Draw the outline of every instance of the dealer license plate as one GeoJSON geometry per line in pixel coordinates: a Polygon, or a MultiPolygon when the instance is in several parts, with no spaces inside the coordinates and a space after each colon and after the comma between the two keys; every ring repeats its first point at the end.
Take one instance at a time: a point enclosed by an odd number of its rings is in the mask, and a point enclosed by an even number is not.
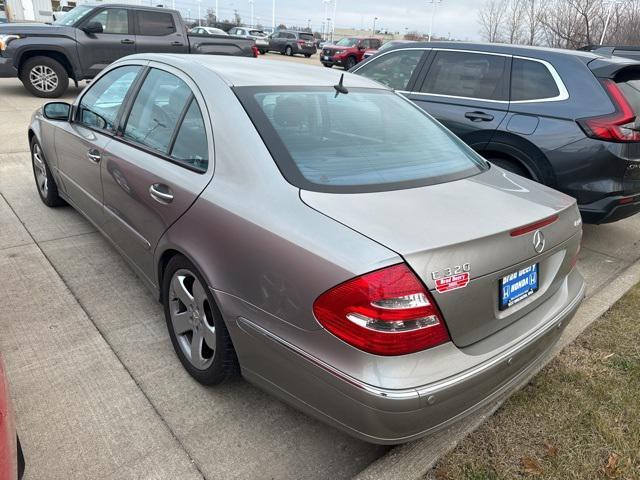
{"type": "Polygon", "coordinates": [[[500,280],[499,301],[499,306],[500,310],[504,310],[517,304],[535,293],[539,287],[539,264],[536,264],[523,268],[504,277],[500,280]]]}

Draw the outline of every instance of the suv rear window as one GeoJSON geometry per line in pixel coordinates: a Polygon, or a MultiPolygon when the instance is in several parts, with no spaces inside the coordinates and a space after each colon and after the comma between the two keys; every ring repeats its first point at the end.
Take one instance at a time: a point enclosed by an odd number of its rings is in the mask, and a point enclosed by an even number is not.
{"type": "Polygon", "coordinates": [[[284,176],[292,185],[309,190],[331,192],[353,192],[380,191],[421,186],[455,180],[477,174],[486,168],[486,163],[474,152],[420,109],[398,95],[386,90],[351,88],[348,94],[336,95],[334,88],[292,87],[242,87],[235,90],[284,176]]]}
{"type": "Polygon", "coordinates": [[[557,97],[560,93],[557,85],[548,68],[542,63],[536,61],[514,58],[512,65],[511,92],[511,101],[522,101],[547,99],[557,97]]]}
{"type": "Polygon", "coordinates": [[[304,33],[300,33],[299,36],[300,39],[306,41],[314,41],[314,38],[312,34],[304,33]]]}

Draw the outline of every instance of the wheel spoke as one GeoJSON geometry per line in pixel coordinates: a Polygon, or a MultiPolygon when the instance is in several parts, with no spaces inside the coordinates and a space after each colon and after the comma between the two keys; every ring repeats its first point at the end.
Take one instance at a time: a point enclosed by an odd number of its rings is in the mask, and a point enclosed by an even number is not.
{"type": "Polygon", "coordinates": [[[191,360],[194,365],[199,368],[206,362],[202,357],[202,350],[203,334],[201,329],[197,329],[193,331],[193,335],[191,343],[191,360]]]}
{"type": "Polygon", "coordinates": [[[200,281],[196,277],[193,284],[193,295],[195,302],[204,316],[204,305],[208,298],[206,293],[200,281]]]}
{"type": "Polygon", "coordinates": [[[172,288],[175,296],[186,306],[190,305],[193,301],[193,297],[188,291],[184,283],[186,277],[181,275],[176,275],[172,281],[172,288]]]}
{"type": "Polygon", "coordinates": [[[190,312],[184,311],[185,312],[176,313],[172,312],[171,317],[176,335],[182,335],[189,331],[194,330],[190,322],[190,312]]]}
{"type": "Polygon", "coordinates": [[[210,327],[205,320],[202,326],[204,340],[207,346],[214,352],[216,348],[216,336],[215,327],[210,327]]]}

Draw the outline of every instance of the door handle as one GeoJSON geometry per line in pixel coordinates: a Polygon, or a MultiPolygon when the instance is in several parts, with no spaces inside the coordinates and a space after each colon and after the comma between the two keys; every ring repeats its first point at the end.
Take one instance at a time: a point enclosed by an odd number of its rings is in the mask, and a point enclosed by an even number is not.
{"type": "Polygon", "coordinates": [[[167,204],[172,202],[174,198],[173,194],[170,188],[163,184],[154,184],[149,187],[149,192],[151,197],[158,202],[163,204],[167,204]]]}
{"type": "Polygon", "coordinates": [[[465,113],[465,118],[466,118],[474,122],[487,121],[492,121],[494,118],[494,116],[480,111],[472,111],[474,112],[469,112],[465,113]]]}
{"type": "Polygon", "coordinates": [[[121,44],[132,45],[135,43],[134,40],[128,39],[122,39],[121,42],[121,44]]]}
{"type": "Polygon", "coordinates": [[[87,157],[92,163],[97,164],[101,161],[101,156],[100,152],[96,149],[90,149],[87,153],[87,157]]]}
{"type": "Polygon", "coordinates": [[[171,46],[177,47],[181,47],[184,46],[184,43],[177,41],[173,41],[175,42],[171,42],[171,46]]]}

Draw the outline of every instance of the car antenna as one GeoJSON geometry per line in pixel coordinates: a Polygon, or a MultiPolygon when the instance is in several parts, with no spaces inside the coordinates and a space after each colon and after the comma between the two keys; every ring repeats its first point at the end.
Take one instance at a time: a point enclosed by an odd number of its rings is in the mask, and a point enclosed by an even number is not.
{"type": "Polygon", "coordinates": [[[338,84],[334,85],[334,89],[336,90],[335,99],[340,93],[344,94],[348,94],[349,92],[347,88],[343,85],[344,76],[344,72],[340,78],[340,80],[338,84]]]}

